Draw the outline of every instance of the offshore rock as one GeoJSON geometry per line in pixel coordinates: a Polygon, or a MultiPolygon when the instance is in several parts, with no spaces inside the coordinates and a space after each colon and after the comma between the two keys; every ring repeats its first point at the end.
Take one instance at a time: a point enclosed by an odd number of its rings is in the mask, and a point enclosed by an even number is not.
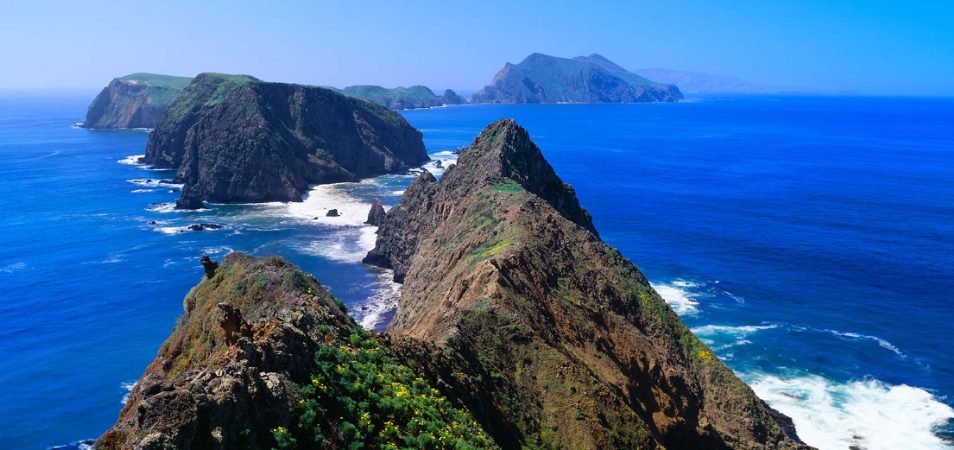
{"type": "Polygon", "coordinates": [[[176,169],[176,179],[184,184],[177,207],[189,209],[201,208],[204,202],[234,203],[241,202],[300,201],[311,185],[355,180],[380,174],[403,172],[428,160],[419,131],[410,126],[400,115],[381,106],[323,88],[281,83],[264,82],[249,76],[214,74],[200,74],[175,100],[149,138],[144,161],[155,166],[176,169]]]}

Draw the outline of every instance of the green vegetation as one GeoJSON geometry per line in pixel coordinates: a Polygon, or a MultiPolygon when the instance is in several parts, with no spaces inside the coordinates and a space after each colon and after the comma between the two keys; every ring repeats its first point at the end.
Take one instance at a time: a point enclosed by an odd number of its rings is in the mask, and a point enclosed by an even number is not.
{"type": "Polygon", "coordinates": [[[276,427],[272,432],[279,449],[310,448],[341,448],[341,442],[351,449],[375,448],[388,449],[408,448],[461,449],[496,448],[495,444],[466,411],[454,407],[422,378],[416,377],[410,368],[392,359],[381,344],[366,331],[355,326],[338,329],[339,335],[330,335],[315,354],[316,369],[311,378],[311,383],[303,388],[303,398],[299,403],[299,421],[291,427],[276,427]]]}
{"type": "Polygon", "coordinates": [[[508,193],[519,192],[524,190],[524,188],[516,182],[508,178],[501,181],[496,184],[490,188],[490,192],[504,192],[508,193]]]}
{"type": "Polygon", "coordinates": [[[118,80],[135,83],[139,83],[155,87],[161,87],[180,90],[184,89],[193,79],[189,77],[184,77],[144,73],[135,73],[118,78],[118,80]]]}

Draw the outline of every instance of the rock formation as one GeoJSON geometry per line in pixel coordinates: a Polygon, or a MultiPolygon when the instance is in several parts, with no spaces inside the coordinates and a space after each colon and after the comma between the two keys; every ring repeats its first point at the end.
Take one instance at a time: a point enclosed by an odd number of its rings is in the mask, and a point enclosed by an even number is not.
{"type": "Polygon", "coordinates": [[[376,226],[380,226],[384,221],[386,214],[385,210],[382,203],[379,199],[374,199],[372,206],[369,212],[368,217],[365,223],[371,225],[376,226]]]}
{"type": "Polygon", "coordinates": [[[112,128],[152,128],[156,127],[167,108],[190,82],[191,78],[141,73],[137,73],[114,79],[97,96],[89,107],[83,126],[87,128],[105,129],[112,128]]]}
{"type": "Polygon", "coordinates": [[[199,74],[174,102],[149,138],[144,162],[158,166],[175,168],[177,179],[185,183],[177,207],[191,209],[200,208],[203,202],[236,202],[299,201],[310,185],[354,180],[379,174],[401,172],[428,160],[420,134],[399,115],[379,105],[340,94],[328,89],[290,84],[263,82],[247,75],[199,74]]]}
{"type": "Polygon", "coordinates": [[[414,181],[379,229],[377,245],[365,261],[395,269],[395,279],[404,283],[398,309],[387,331],[394,341],[421,343],[403,347],[405,359],[454,400],[464,404],[503,448],[660,448],[725,449],[800,448],[797,438],[784,422],[692,334],[652,288],[637,267],[600,240],[586,211],[580,206],[571,187],[561,182],[524,130],[511,120],[503,120],[486,128],[439,181],[426,172],[414,181]]]}
{"type": "Polygon", "coordinates": [[[360,329],[319,282],[279,257],[257,259],[234,253],[186,296],[182,318],[130,395],[117,423],[94,444],[100,449],[353,448],[467,448],[808,449],[799,442],[790,420],[767,406],[683,325],[634,264],[599,239],[590,217],[523,130],[512,120],[501,120],[485,129],[438,181],[427,171],[410,184],[400,203],[385,214],[376,245],[365,261],[391,268],[404,284],[396,314],[384,337],[360,329]]]}
{"type": "Polygon", "coordinates": [[[471,102],[480,103],[612,103],[635,102],[670,102],[682,99],[682,95],[676,86],[656,83],[628,71],[599,55],[582,56],[569,59],[534,53],[518,64],[507,63],[497,74],[490,84],[474,95],[471,102]]]}
{"type": "Polygon", "coordinates": [[[228,255],[215,275],[196,286],[185,299],[185,312],[153,362],[131,392],[116,424],[94,443],[96,449],[195,449],[346,448],[354,442],[364,442],[364,448],[380,448],[393,444],[435,447],[438,442],[458,448],[490,448],[494,445],[466,411],[454,407],[423,379],[416,379],[408,367],[388,356],[388,348],[353,322],[334,298],[313,278],[278,257],[259,259],[235,253],[228,255]],[[416,416],[415,412],[427,414],[426,421],[416,416]]]}

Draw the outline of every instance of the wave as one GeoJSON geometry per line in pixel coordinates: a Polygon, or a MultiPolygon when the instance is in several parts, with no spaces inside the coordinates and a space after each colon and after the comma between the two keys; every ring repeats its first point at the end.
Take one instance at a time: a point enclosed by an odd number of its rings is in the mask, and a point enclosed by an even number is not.
{"type": "Polygon", "coordinates": [[[677,315],[696,315],[699,311],[699,303],[697,299],[701,294],[690,290],[700,286],[699,284],[681,279],[677,279],[669,283],[650,283],[653,288],[672,308],[677,315]]]}
{"type": "Polygon", "coordinates": [[[354,263],[360,263],[364,256],[375,246],[377,226],[363,226],[361,227],[346,227],[337,231],[310,241],[297,248],[301,252],[339,262],[354,263]]]}
{"type": "Polygon", "coordinates": [[[117,161],[119,164],[136,166],[143,167],[146,165],[142,161],[145,155],[141,154],[131,155],[121,159],[117,161]]]}
{"type": "Polygon", "coordinates": [[[121,404],[125,406],[127,402],[132,391],[136,384],[135,380],[130,382],[125,382],[121,383],[121,387],[125,392],[121,399],[121,404]]]}
{"type": "Polygon", "coordinates": [[[290,202],[284,205],[289,215],[295,218],[307,220],[310,222],[336,226],[362,226],[366,220],[371,207],[371,203],[365,203],[346,192],[348,187],[356,183],[337,183],[314,186],[301,202],[290,202]],[[330,217],[326,215],[332,209],[336,209],[339,215],[335,217],[330,217]]]}
{"type": "Polygon", "coordinates": [[[905,353],[903,352],[897,347],[888,341],[879,337],[850,332],[844,332],[828,329],[822,330],[815,330],[829,333],[839,337],[851,340],[868,340],[876,342],[882,348],[889,350],[902,357],[906,357],[905,353]]]}
{"type": "Polygon", "coordinates": [[[357,322],[363,327],[370,330],[380,331],[378,328],[385,324],[389,314],[395,310],[400,297],[402,285],[393,281],[393,271],[389,270],[382,270],[378,275],[376,282],[378,285],[377,289],[369,296],[365,303],[353,308],[352,314],[357,322]]]}
{"type": "Polygon", "coordinates": [[[146,188],[151,188],[164,187],[172,189],[182,189],[184,185],[180,183],[176,183],[171,180],[157,179],[131,179],[127,182],[146,188]]]}
{"type": "Polygon", "coordinates": [[[457,163],[457,154],[451,151],[441,151],[429,155],[433,160],[422,166],[422,168],[432,173],[436,177],[441,177],[447,168],[451,165],[457,163]]]}
{"type": "Polygon", "coordinates": [[[27,267],[26,263],[21,261],[22,262],[16,262],[12,263],[0,268],[0,273],[12,273],[26,268],[27,267]]]}
{"type": "Polygon", "coordinates": [[[741,375],[756,393],[773,407],[792,418],[799,435],[805,442],[822,450],[856,448],[871,450],[908,448],[925,450],[938,449],[951,449],[950,445],[934,433],[935,428],[954,418],[954,409],[938,400],[927,390],[905,385],[890,385],[873,379],[840,383],[815,375],[784,377],[759,373],[741,375]]]}

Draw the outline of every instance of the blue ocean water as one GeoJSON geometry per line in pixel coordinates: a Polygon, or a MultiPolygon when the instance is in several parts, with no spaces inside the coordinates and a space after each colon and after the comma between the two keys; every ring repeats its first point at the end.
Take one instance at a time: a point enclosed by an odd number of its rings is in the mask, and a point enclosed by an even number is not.
{"type": "MultiPolygon", "coordinates": [[[[450,161],[450,150],[468,144],[483,126],[501,117],[514,117],[527,128],[557,172],[574,187],[604,239],[637,263],[689,326],[769,403],[793,417],[802,439],[823,449],[951,448],[954,389],[954,354],[948,349],[954,326],[954,98],[778,97],[708,97],[675,104],[581,105],[473,105],[404,112],[406,118],[422,131],[432,155],[450,161]]],[[[388,176],[357,183],[319,187],[300,204],[213,205],[206,211],[184,213],[169,210],[178,193],[168,174],[129,164],[128,156],[143,153],[146,131],[92,131],[74,128],[94,93],[4,94],[0,94],[0,321],[0,439],[8,448],[43,448],[95,437],[115,420],[128,386],[138,378],[182,311],[181,298],[201,276],[200,254],[220,257],[230,250],[283,255],[316,275],[344,300],[366,326],[381,328],[400,289],[388,282],[388,274],[369,270],[359,260],[374,238],[374,229],[361,224],[374,196],[392,206],[412,176],[388,176]],[[222,230],[194,232],[184,228],[193,223],[221,223],[222,230]],[[326,218],[323,211],[333,207],[344,213],[341,218],[326,218]]]]}

